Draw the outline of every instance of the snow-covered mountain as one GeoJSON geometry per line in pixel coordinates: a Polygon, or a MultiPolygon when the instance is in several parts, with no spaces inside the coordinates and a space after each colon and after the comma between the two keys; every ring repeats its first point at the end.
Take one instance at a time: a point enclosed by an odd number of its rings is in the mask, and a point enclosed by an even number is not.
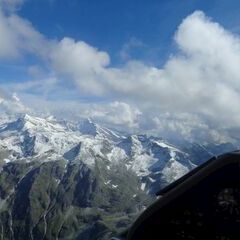
{"type": "Polygon", "coordinates": [[[233,150],[237,147],[230,143],[218,144],[208,144],[190,143],[184,140],[182,144],[177,146],[161,138],[144,135],[136,135],[124,134],[101,126],[88,119],[71,122],[50,117],[44,118],[26,114],[11,116],[2,114],[0,118],[0,230],[0,238],[5,239],[15,239],[15,236],[21,236],[16,239],[95,239],[94,237],[97,233],[100,239],[109,239],[112,232],[126,228],[137,213],[146,207],[156,191],[177,179],[212,156],[227,151],[233,150]]]}
{"type": "Polygon", "coordinates": [[[123,165],[129,170],[133,171],[137,176],[142,177],[152,176],[150,179],[153,183],[152,175],[162,173],[164,179],[168,182],[173,181],[191,169],[193,165],[189,159],[189,155],[176,147],[159,138],[148,137],[145,135],[135,135],[125,136],[115,131],[100,126],[89,119],[74,123],[73,122],[59,121],[54,118],[43,118],[32,116],[26,114],[6,122],[6,119],[0,126],[0,148],[9,153],[3,160],[5,163],[18,160],[31,161],[37,160],[40,161],[51,161],[58,160],[63,158],[69,161],[81,161],[90,167],[96,162],[96,157],[100,157],[106,160],[106,164],[109,169],[114,165],[119,164],[123,165]]]}
{"type": "MultiPolygon", "coordinates": [[[[175,180],[193,168],[199,163],[196,159],[192,157],[194,147],[196,152],[197,147],[193,145],[191,149],[175,146],[163,139],[155,137],[149,137],[145,135],[128,135],[100,126],[89,119],[73,122],[58,120],[53,117],[43,118],[25,114],[14,118],[5,116],[0,121],[0,149],[5,152],[4,157],[2,161],[6,163],[18,160],[29,161],[52,161],[62,159],[69,161],[80,161],[89,166],[93,166],[98,158],[104,159],[107,169],[111,169],[112,166],[123,165],[126,169],[135,173],[143,182],[142,190],[149,189],[157,181],[159,185],[159,179],[167,184],[175,180]]],[[[198,154],[206,159],[215,154],[204,146],[198,145],[198,154]]],[[[228,149],[234,148],[231,144],[228,149]]]]}

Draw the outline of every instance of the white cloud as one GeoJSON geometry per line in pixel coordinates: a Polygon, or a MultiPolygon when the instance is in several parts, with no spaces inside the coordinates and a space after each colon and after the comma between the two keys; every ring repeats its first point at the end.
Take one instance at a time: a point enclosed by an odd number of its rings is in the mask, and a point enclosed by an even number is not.
{"type": "MultiPolygon", "coordinates": [[[[86,103],[80,102],[73,100],[57,99],[45,99],[44,97],[32,94],[22,94],[21,98],[27,100],[23,103],[27,106],[31,107],[36,113],[46,115],[50,115],[52,114],[58,117],[73,120],[78,120],[82,118],[90,118],[97,122],[107,126],[120,129],[126,131],[133,132],[139,130],[139,122],[142,114],[140,110],[136,107],[128,104],[124,102],[118,102],[118,101],[102,103],[86,103]]],[[[25,112],[26,107],[23,112],[25,112]]]]}
{"type": "Polygon", "coordinates": [[[2,111],[10,113],[25,113],[30,112],[30,109],[25,106],[24,105],[19,98],[16,93],[13,93],[10,97],[8,94],[1,90],[0,93],[0,112],[2,111]]]}
{"type": "Polygon", "coordinates": [[[77,42],[70,38],[64,38],[54,46],[52,48],[48,56],[53,68],[58,74],[62,74],[68,76],[72,80],[77,83],[81,91],[86,91],[98,95],[104,91],[103,86],[101,82],[101,74],[105,67],[109,65],[110,60],[109,55],[105,52],[99,51],[86,43],[81,41],[77,42]]]}
{"type": "Polygon", "coordinates": [[[108,104],[103,104],[93,105],[88,109],[85,110],[85,116],[91,117],[93,119],[99,122],[106,123],[104,124],[109,124],[112,126],[116,126],[121,127],[138,129],[139,119],[142,113],[141,112],[138,108],[129,105],[129,104],[122,102],[120,102],[116,101],[108,104]]]}
{"type": "Polygon", "coordinates": [[[220,25],[213,22],[201,12],[197,11],[185,19],[179,27],[175,37],[176,42],[182,51],[169,59],[166,63],[163,69],[147,66],[142,63],[128,63],[124,69],[109,69],[106,75],[112,91],[120,95],[128,98],[148,105],[149,108],[158,106],[159,112],[167,112],[192,113],[207,117],[211,120],[224,126],[240,125],[240,116],[239,112],[240,98],[239,92],[240,84],[240,41],[238,36],[235,36],[223,29],[220,25]]]}
{"type": "MultiPolygon", "coordinates": [[[[174,39],[180,51],[168,59],[163,68],[159,68],[147,65],[143,62],[129,60],[122,68],[112,67],[108,53],[99,50],[82,41],[77,41],[66,37],[60,41],[49,40],[41,34],[27,21],[13,14],[8,17],[0,12],[0,59],[21,57],[26,53],[31,53],[43,59],[53,75],[57,76],[60,82],[54,82],[55,86],[65,88],[67,84],[63,81],[71,82],[78,89],[79,95],[100,96],[108,102],[104,108],[100,104],[87,114],[97,116],[99,120],[105,119],[106,122],[111,122],[117,125],[125,124],[129,126],[136,126],[140,116],[140,112],[133,110],[131,106],[135,106],[143,112],[142,117],[148,115],[146,119],[154,118],[156,123],[156,119],[163,118],[166,111],[184,125],[184,120],[180,121],[176,116],[183,114],[189,124],[195,116],[198,120],[196,126],[200,123],[209,124],[220,127],[240,126],[240,97],[239,93],[240,87],[240,38],[227,31],[221,26],[205,16],[203,12],[197,11],[182,21],[177,31],[174,39]]],[[[174,123],[174,119],[165,118],[174,123]]]]}
{"type": "MultiPolygon", "coordinates": [[[[150,108],[158,106],[158,112],[180,112],[192,113],[205,116],[217,123],[233,125],[240,123],[240,115],[238,109],[240,102],[240,97],[238,93],[240,76],[238,69],[240,68],[240,42],[238,37],[233,35],[225,30],[218,24],[213,22],[201,12],[197,11],[188,17],[182,22],[177,31],[175,36],[175,40],[181,52],[170,58],[162,69],[146,65],[142,62],[132,61],[127,62],[123,68],[113,68],[109,67],[109,58],[107,54],[91,50],[91,58],[88,58],[88,53],[86,53],[86,61],[82,56],[80,52],[74,51],[74,55],[69,51],[65,52],[67,63],[66,65],[63,57],[59,57],[61,64],[56,70],[67,71],[74,81],[79,86],[80,92],[86,91],[90,94],[104,96],[108,96],[126,100],[140,103],[146,105],[150,108]],[[101,53],[105,58],[97,57],[101,53]],[[95,61],[90,61],[87,59],[95,59],[95,61]]],[[[72,41],[70,45],[72,49],[78,48],[80,43],[72,41]]],[[[92,47],[85,44],[90,50],[92,47]]],[[[60,48],[59,52],[63,52],[60,48]]]]}
{"type": "Polygon", "coordinates": [[[0,58],[14,58],[18,56],[19,54],[16,47],[17,43],[17,40],[14,31],[11,29],[9,29],[9,24],[7,20],[1,11],[0,9],[0,37],[1,35],[0,42],[0,58]]]}
{"type": "Polygon", "coordinates": [[[25,53],[30,53],[44,58],[47,54],[51,45],[52,45],[52,41],[47,40],[43,35],[36,31],[29,21],[25,20],[14,14],[9,14],[11,15],[6,16],[3,11],[2,12],[0,8],[0,37],[1,35],[0,42],[0,59],[9,59],[22,57],[25,53]]]}

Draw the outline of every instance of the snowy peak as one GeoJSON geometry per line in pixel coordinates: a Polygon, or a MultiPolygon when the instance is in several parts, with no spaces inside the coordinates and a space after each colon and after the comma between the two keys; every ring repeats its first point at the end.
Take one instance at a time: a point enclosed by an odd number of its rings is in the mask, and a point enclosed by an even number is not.
{"type": "MultiPolygon", "coordinates": [[[[73,135],[71,131],[67,131],[64,127],[54,120],[45,119],[25,114],[25,115],[20,116],[17,120],[5,123],[1,126],[0,137],[2,140],[0,144],[1,146],[10,150],[14,152],[15,158],[38,157],[47,157],[53,157],[57,155],[62,155],[66,151],[71,149],[75,145],[81,141],[78,133],[74,134],[73,135]]],[[[14,157],[11,159],[14,160],[14,157]]]]}
{"type": "Polygon", "coordinates": [[[29,114],[26,114],[22,115],[16,120],[8,123],[3,126],[2,131],[30,131],[35,132],[40,131],[38,132],[47,131],[62,131],[64,130],[63,127],[55,122],[52,122],[43,118],[36,117],[28,115],[29,114]]]}
{"type": "Polygon", "coordinates": [[[118,146],[124,150],[128,156],[132,156],[144,153],[145,152],[149,154],[155,155],[160,152],[164,152],[173,153],[171,152],[183,153],[182,151],[175,146],[165,141],[160,138],[152,137],[147,137],[147,135],[131,135],[119,143],[118,146]]]}
{"type": "Polygon", "coordinates": [[[84,120],[79,123],[79,128],[78,130],[84,135],[89,135],[98,138],[102,139],[106,139],[116,142],[114,141],[119,141],[123,139],[124,137],[116,131],[113,131],[107,128],[100,126],[92,121],[90,118],[84,120]]]}
{"type": "Polygon", "coordinates": [[[137,175],[143,179],[144,187],[151,189],[157,180],[162,179],[167,183],[169,183],[175,180],[189,171],[193,167],[189,162],[189,155],[181,150],[177,147],[160,138],[154,137],[148,137],[145,135],[132,135],[127,138],[117,145],[118,147],[124,150],[129,159],[127,162],[127,167],[137,174],[137,175]]]}
{"type": "Polygon", "coordinates": [[[123,137],[111,130],[100,126],[89,120],[82,121],[82,124],[65,121],[59,121],[52,117],[42,118],[25,114],[15,119],[2,124],[0,127],[0,140],[1,138],[0,147],[7,149],[13,153],[10,158],[6,159],[7,162],[19,159],[27,159],[30,161],[35,159],[39,159],[46,161],[61,159],[63,158],[70,161],[81,161],[91,166],[94,164],[96,155],[114,161],[124,157],[122,153],[118,156],[114,155],[118,150],[115,151],[115,141],[121,141],[123,137]]]}

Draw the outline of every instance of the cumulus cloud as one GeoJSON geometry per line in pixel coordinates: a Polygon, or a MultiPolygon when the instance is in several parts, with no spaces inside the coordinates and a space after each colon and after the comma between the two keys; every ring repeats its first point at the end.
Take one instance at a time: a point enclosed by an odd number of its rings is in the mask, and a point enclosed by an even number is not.
{"type": "Polygon", "coordinates": [[[222,123],[239,124],[240,117],[238,107],[240,103],[239,88],[240,75],[238,71],[240,64],[240,42],[239,37],[233,35],[224,29],[218,24],[213,22],[202,13],[198,11],[188,17],[183,21],[175,35],[176,42],[181,50],[181,54],[169,60],[166,64],[163,77],[170,81],[172,90],[168,89],[170,94],[178,99],[172,107],[177,107],[182,111],[194,112],[206,115],[218,122],[219,121],[222,123]]]}
{"type": "MultiPolygon", "coordinates": [[[[112,67],[109,53],[101,51],[85,42],[76,40],[66,37],[59,41],[48,39],[37,31],[30,23],[14,14],[7,16],[0,12],[0,36],[0,58],[15,58],[28,53],[33,54],[41,58],[55,75],[60,85],[66,81],[74,85],[78,90],[79,95],[99,96],[109,104],[105,108],[96,103],[100,108],[94,108],[87,114],[96,116],[100,121],[104,118],[106,122],[111,122],[117,125],[125,124],[131,126],[138,126],[137,121],[147,115],[145,122],[151,122],[154,127],[163,125],[159,119],[164,119],[164,113],[169,112],[173,122],[175,118],[184,125],[184,120],[180,120],[177,116],[183,116],[187,122],[196,121],[195,126],[211,125],[222,127],[240,126],[240,114],[239,110],[240,100],[239,92],[240,88],[240,37],[232,34],[209,18],[201,11],[197,11],[184,19],[177,29],[174,40],[180,50],[169,58],[162,68],[147,65],[143,62],[127,60],[126,64],[121,67],[112,67]],[[131,106],[138,106],[134,111],[131,106]]],[[[171,120],[165,116],[166,121],[171,120]]]]}
{"type": "Polygon", "coordinates": [[[134,98],[146,104],[147,102],[149,107],[158,105],[160,112],[168,111],[173,113],[178,112],[192,113],[202,115],[217,123],[232,125],[239,125],[240,121],[239,106],[240,102],[239,87],[240,75],[238,70],[240,67],[240,42],[239,37],[233,35],[224,29],[218,24],[213,22],[205,16],[203,12],[197,11],[188,17],[182,22],[177,31],[175,36],[175,40],[181,52],[170,58],[162,69],[147,66],[142,63],[128,63],[124,69],[109,69],[107,78],[113,90],[123,96],[129,98],[134,98]]]}
{"type": "Polygon", "coordinates": [[[79,87],[81,91],[85,91],[94,94],[99,94],[104,91],[103,87],[105,86],[101,82],[101,75],[104,68],[109,65],[110,61],[109,55],[105,52],[100,51],[84,42],[80,41],[76,42],[70,38],[64,38],[54,46],[52,48],[48,56],[54,70],[59,74],[63,74],[67,76],[72,80],[76,82],[79,87]]]}
{"type": "Polygon", "coordinates": [[[240,41],[238,36],[235,36],[210,19],[205,16],[203,12],[197,11],[182,21],[175,35],[175,39],[180,51],[174,56],[170,58],[162,69],[146,65],[142,62],[132,61],[128,61],[124,67],[120,68],[114,68],[110,67],[110,60],[108,54],[100,51],[82,42],[75,42],[69,39],[65,39],[60,42],[55,50],[51,61],[57,72],[63,72],[69,74],[81,91],[86,91],[91,94],[115,97],[144,104],[150,107],[158,105],[159,112],[169,111],[170,112],[180,112],[192,113],[206,116],[216,122],[223,124],[240,124],[240,115],[238,109],[240,102],[240,96],[238,95],[240,75],[238,70],[240,66],[240,41]]]}
{"type": "Polygon", "coordinates": [[[2,90],[0,90],[0,112],[2,111],[10,113],[25,113],[30,112],[30,109],[25,106],[21,101],[19,97],[18,97],[16,93],[13,93],[11,96],[6,93],[2,90]]]}
{"type": "Polygon", "coordinates": [[[96,122],[100,123],[105,126],[110,127],[116,128],[124,131],[133,132],[139,131],[139,124],[142,113],[138,108],[127,103],[118,101],[101,103],[85,103],[72,100],[57,99],[46,99],[40,96],[37,96],[33,94],[24,94],[20,96],[24,99],[28,99],[25,103],[26,106],[30,106],[36,113],[45,116],[52,115],[56,116],[60,118],[68,119],[77,121],[77,120],[86,118],[90,118],[96,122]]]}
{"type": "MultiPolygon", "coordinates": [[[[163,138],[180,143],[185,139],[189,141],[193,141],[206,142],[211,142],[222,143],[230,141],[231,142],[233,141],[227,132],[222,129],[214,128],[209,122],[202,118],[196,115],[188,113],[176,113],[178,114],[170,113],[163,113],[156,116],[151,119],[151,123],[152,129],[157,129],[163,138]]],[[[150,130],[149,133],[154,134],[154,130],[150,130]]]]}
{"type": "Polygon", "coordinates": [[[100,104],[96,105],[92,105],[91,108],[85,110],[85,116],[89,116],[93,119],[99,122],[100,122],[114,126],[131,128],[138,129],[139,119],[142,113],[141,112],[138,108],[131,106],[124,102],[120,102],[116,101],[111,103],[102,105],[100,104]]]}

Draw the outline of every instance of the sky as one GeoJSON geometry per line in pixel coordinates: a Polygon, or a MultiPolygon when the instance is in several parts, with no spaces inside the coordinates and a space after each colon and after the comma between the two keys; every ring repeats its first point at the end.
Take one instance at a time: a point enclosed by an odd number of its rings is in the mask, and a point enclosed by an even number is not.
{"type": "Polygon", "coordinates": [[[239,110],[240,100],[239,92],[240,84],[240,2],[236,0],[135,0],[128,1],[106,0],[0,0],[0,104],[6,111],[23,112],[37,112],[43,114],[51,114],[74,119],[89,117],[103,124],[136,132],[155,132],[173,134],[177,131],[186,136],[191,135],[197,129],[201,129],[219,139],[216,129],[237,128],[240,124],[240,114],[239,110]]]}

